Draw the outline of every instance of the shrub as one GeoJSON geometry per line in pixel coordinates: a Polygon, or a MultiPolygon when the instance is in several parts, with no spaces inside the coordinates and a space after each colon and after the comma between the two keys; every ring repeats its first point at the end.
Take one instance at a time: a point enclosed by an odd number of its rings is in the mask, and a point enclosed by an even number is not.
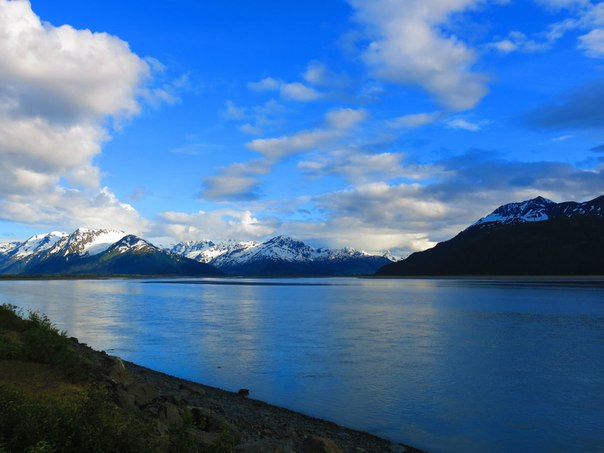
{"type": "Polygon", "coordinates": [[[154,437],[149,425],[122,411],[116,406],[106,401],[104,393],[98,390],[89,390],[83,398],[75,402],[69,402],[52,399],[39,401],[25,395],[7,386],[0,385],[0,451],[18,451],[42,453],[55,452],[134,452],[149,451],[154,449],[153,441],[154,437]]]}

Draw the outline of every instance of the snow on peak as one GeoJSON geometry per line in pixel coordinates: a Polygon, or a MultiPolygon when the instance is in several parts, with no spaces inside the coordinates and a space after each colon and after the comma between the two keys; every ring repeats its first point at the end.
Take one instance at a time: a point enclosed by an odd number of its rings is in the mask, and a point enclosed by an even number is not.
{"type": "Polygon", "coordinates": [[[56,244],[65,239],[68,235],[65,233],[53,231],[53,232],[45,234],[38,234],[31,237],[13,249],[13,256],[20,259],[52,249],[56,244]]]}
{"type": "Polygon", "coordinates": [[[121,238],[110,247],[112,252],[116,252],[120,254],[130,251],[153,250],[157,248],[148,242],[141,238],[137,236],[133,235],[126,235],[121,238]]]}
{"type": "Polygon", "coordinates": [[[231,252],[240,251],[259,245],[259,242],[249,241],[237,241],[233,239],[229,239],[219,242],[214,242],[209,240],[195,241],[188,241],[179,243],[165,249],[166,251],[205,263],[209,263],[220,256],[231,252]]]}
{"type": "Polygon", "coordinates": [[[62,248],[62,255],[74,254],[91,256],[99,254],[107,250],[115,243],[119,241],[126,236],[126,232],[116,230],[79,228],[73,233],[69,237],[66,244],[62,248]]]}
{"type": "Polygon", "coordinates": [[[556,203],[540,196],[533,199],[524,201],[519,203],[511,203],[501,206],[487,216],[478,220],[473,226],[489,223],[503,223],[505,224],[523,222],[535,222],[549,220],[551,208],[557,205],[556,203]]]}
{"type": "Polygon", "coordinates": [[[545,221],[550,219],[564,217],[568,218],[580,216],[589,216],[604,217],[604,195],[593,200],[580,203],[570,201],[568,202],[556,203],[551,200],[541,197],[536,198],[518,203],[512,203],[501,206],[487,216],[482,218],[470,227],[493,223],[500,223],[505,224],[535,222],[545,221]]]}

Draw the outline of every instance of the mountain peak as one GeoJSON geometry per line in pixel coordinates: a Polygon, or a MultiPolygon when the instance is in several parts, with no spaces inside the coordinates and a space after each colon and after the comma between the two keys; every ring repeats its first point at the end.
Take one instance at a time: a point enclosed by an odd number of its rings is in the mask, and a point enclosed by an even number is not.
{"type": "Polygon", "coordinates": [[[535,222],[548,220],[555,215],[555,209],[558,205],[557,203],[541,196],[520,202],[506,204],[499,207],[490,214],[480,219],[475,223],[471,227],[487,224],[496,223],[505,224],[531,222],[535,222]]]}

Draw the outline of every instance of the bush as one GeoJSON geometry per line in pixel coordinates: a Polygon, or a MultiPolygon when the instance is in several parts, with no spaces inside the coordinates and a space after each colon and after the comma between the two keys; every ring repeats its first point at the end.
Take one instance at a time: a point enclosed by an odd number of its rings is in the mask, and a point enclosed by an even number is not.
{"type": "Polygon", "coordinates": [[[4,451],[43,452],[137,452],[154,450],[153,433],[147,424],[123,412],[116,406],[106,401],[104,393],[97,390],[89,390],[83,398],[76,402],[68,402],[51,399],[43,401],[35,400],[7,386],[0,385],[0,452],[4,451]]]}

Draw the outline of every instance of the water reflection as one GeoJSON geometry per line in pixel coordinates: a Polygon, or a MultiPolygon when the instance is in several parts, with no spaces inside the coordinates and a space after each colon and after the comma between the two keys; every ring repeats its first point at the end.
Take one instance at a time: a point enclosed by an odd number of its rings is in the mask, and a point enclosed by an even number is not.
{"type": "Polygon", "coordinates": [[[236,281],[214,279],[184,283],[135,281],[0,281],[0,297],[3,301],[37,309],[49,315],[58,325],[97,349],[104,349],[146,366],[232,390],[242,387],[252,388],[251,396],[435,451],[588,450],[604,444],[604,436],[597,427],[604,425],[604,320],[604,289],[599,286],[555,285],[457,280],[285,279],[236,281]]]}

